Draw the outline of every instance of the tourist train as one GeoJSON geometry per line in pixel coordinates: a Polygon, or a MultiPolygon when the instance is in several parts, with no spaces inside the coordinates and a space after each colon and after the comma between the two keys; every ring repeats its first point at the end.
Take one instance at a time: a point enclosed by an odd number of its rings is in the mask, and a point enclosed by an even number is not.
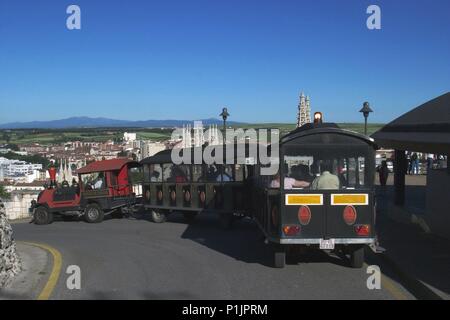
{"type": "MultiPolygon", "coordinates": [[[[142,170],[141,197],[131,190],[133,174],[122,173],[123,181],[115,183],[107,180],[104,184],[110,191],[101,193],[93,191],[92,185],[80,178],[80,185],[69,192],[76,193],[76,208],[71,207],[71,212],[76,211],[76,215],[85,215],[88,222],[100,222],[103,215],[102,209],[111,212],[115,209],[116,185],[126,189],[117,208],[139,204],[155,223],[163,223],[171,213],[181,212],[189,222],[199,213],[217,215],[221,224],[228,229],[236,219],[248,217],[254,220],[273,250],[274,267],[285,267],[286,255],[300,248],[307,247],[333,251],[349,256],[350,266],[358,268],[363,266],[365,245],[376,246],[374,173],[376,145],[370,137],[342,129],[333,123],[322,123],[322,115],[316,112],[313,123],[307,123],[282,137],[277,146],[247,143],[241,144],[237,143],[220,145],[212,149],[213,162],[203,160],[190,163],[175,163],[172,150],[163,150],[137,164],[130,162],[123,163],[118,170],[136,170],[137,165],[142,170]],[[268,164],[263,162],[251,152],[257,150],[260,155],[263,148],[272,160],[271,167],[275,166],[276,170],[271,175],[267,175],[268,164]],[[88,218],[93,208],[100,212],[95,219],[88,218]]],[[[41,224],[48,219],[41,214],[58,211],[51,196],[57,197],[61,192],[46,190],[37,202],[33,203],[34,220],[41,224]],[[45,201],[53,204],[51,209],[45,201]]],[[[175,152],[193,159],[196,152],[203,153],[208,146],[184,148],[175,152]]],[[[109,167],[104,178],[115,178],[114,168],[109,167]]],[[[95,165],[97,173],[101,171],[102,161],[95,165]]],[[[92,172],[92,168],[80,172],[92,172]]]]}

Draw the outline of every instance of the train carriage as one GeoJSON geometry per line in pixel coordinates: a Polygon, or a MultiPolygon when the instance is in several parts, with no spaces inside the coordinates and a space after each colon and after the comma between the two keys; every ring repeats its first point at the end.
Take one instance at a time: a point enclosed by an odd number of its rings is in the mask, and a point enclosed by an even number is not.
{"type": "Polygon", "coordinates": [[[256,177],[252,188],[253,214],[258,225],[274,248],[274,262],[276,267],[284,267],[288,249],[299,246],[315,247],[326,250],[337,250],[350,256],[350,262],[353,267],[361,267],[364,260],[364,245],[375,244],[375,198],[374,185],[375,154],[376,146],[372,139],[357,133],[340,129],[337,125],[329,123],[315,123],[302,126],[282,138],[279,147],[279,173],[274,176],[262,176],[256,169],[256,177]]]}
{"type": "MultiPolygon", "coordinates": [[[[201,164],[174,164],[172,160],[172,150],[164,150],[141,161],[144,174],[143,191],[143,206],[150,212],[153,221],[159,223],[164,222],[169,214],[173,212],[182,212],[185,218],[190,222],[199,212],[213,212],[219,215],[221,224],[225,227],[230,227],[235,218],[244,216],[249,209],[245,197],[249,189],[246,183],[246,178],[251,170],[244,162],[248,160],[238,161],[233,155],[233,161],[227,161],[227,154],[224,148],[222,161],[211,164],[206,164],[202,156],[201,164]]],[[[203,154],[205,147],[188,148],[179,150],[181,157],[189,152],[193,160],[195,154],[203,154]]]]}

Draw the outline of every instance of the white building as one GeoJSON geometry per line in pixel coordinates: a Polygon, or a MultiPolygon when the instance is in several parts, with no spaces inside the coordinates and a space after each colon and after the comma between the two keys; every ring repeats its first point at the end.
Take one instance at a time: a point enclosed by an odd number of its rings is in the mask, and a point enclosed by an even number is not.
{"type": "Polygon", "coordinates": [[[32,200],[36,200],[40,192],[40,191],[44,189],[42,181],[36,181],[32,183],[16,183],[4,185],[6,191],[10,193],[10,199],[3,199],[8,219],[11,220],[27,218],[30,218],[30,215],[28,211],[32,200]]]}
{"type": "Polygon", "coordinates": [[[41,171],[43,168],[42,164],[31,164],[24,161],[17,160],[13,159],[7,159],[3,157],[0,157],[0,178],[19,176],[23,176],[31,174],[35,174],[35,171],[41,171]]]}
{"type": "Polygon", "coordinates": [[[182,131],[182,142],[176,146],[182,148],[199,147],[207,143],[210,145],[215,145],[222,144],[221,134],[216,124],[210,125],[206,131],[205,130],[202,121],[194,121],[194,127],[192,128],[190,124],[183,126],[182,131]]]}
{"type": "Polygon", "coordinates": [[[131,133],[125,132],[123,136],[123,140],[127,142],[135,141],[137,138],[137,137],[136,133],[131,133]]]}
{"type": "Polygon", "coordinates": [[[164,143],[160,142],[142,141],[141,146],[141,158],[143,159],[152,156],[157,153],[161,151],[166,149],[166,145],[164,143]]]}

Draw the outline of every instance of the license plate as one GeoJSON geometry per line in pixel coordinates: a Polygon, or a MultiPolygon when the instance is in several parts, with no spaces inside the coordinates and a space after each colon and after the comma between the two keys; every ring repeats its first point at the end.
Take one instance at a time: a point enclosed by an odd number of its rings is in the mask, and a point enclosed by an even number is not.
{"type": "Polygon", "coordinates": [[[320,242],[320,249],[323,250],[333,250],[335,246],[335,241],[334,239],[330,239],[324,240],[326,239],[321,239],[320,242]]]}

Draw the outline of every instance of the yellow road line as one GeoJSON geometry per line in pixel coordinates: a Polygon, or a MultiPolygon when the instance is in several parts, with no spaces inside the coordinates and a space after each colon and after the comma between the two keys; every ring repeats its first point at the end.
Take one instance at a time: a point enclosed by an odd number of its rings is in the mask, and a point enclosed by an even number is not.
{"type": "Polygon", "coordinates": [[[383,287],[387,290],[393,295],[395,299],[400,300],[408,300],[408,298],[396,284],[386,276],[383,274],[381,275],[381,279],[382,287],[383,287]]]}
{"type": "Polygon", "coordinates": [[[47,251],[52,255],[53,259],[53,265],[51,273],[49,277],[45,286],[37,298],[37,300],[48,300],[52,293],[58,281],[62,265],[62,256],[58,250],[50,246],[44,244],[27,242],[22,242],[22,243],[38,247],[47,251]]]}

